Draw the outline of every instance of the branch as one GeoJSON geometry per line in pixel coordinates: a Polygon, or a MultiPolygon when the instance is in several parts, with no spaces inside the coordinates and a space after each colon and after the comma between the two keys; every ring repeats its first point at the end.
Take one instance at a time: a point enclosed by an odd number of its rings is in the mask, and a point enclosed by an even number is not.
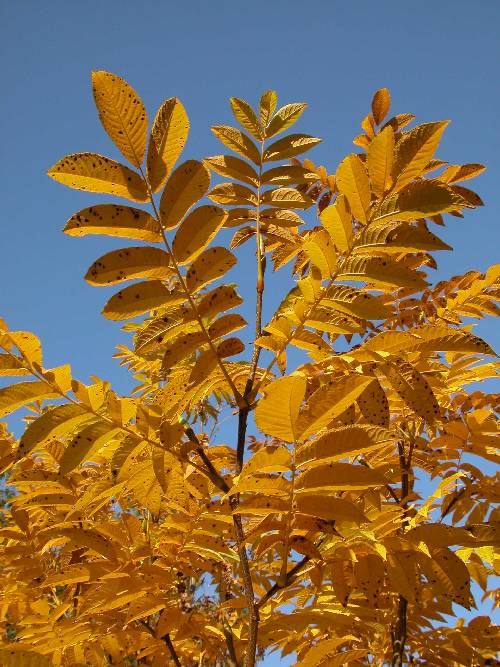
{"type": "MultiPolygon", "coordinates": [[[[181,663],[177,654],[174,647],[169,634],[168,633],[160,638],[166,645],[169,651],[171,657],[177,667],[182,667],[181,663]]],[[[143,626],[154,638],[157,638],[155,631],[147,622],[142,619],[138,619],[137,622],[143,626]]]]}
{"type": "Polygon", "coordinates": [[[259,608],[263,605],[279,591],[285,588],[295,581],[295,580],[305,566],[310,560],[310,556],[304,556],[286,575],[284,582],[276,582],[263,596],[257,603],[257,607],[259,608]]]}

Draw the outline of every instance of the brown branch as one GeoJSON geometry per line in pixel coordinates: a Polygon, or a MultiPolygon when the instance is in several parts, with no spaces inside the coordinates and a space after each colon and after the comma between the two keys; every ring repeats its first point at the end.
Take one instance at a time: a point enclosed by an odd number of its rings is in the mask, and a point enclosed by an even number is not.
{"type": "MultiPolygon", "coordinates": [[[[245,667],[254,667],[256,659],[257,639],[259,620],[259,610],[258,605],[255,599],[250,569],[245,543],[245,538],[240,514],[233,514],[233,515],[233,523],[235,528],[237,547],[240,560],[245,596],[247,598],[249,610],[248,641],[246,649],[245,661],[244,663],[245,667]]],[[[231,506],[234,511],[238,506],[238,499],[233,496],[230,500],[231,506]]]]}
{"type": "Polygon", "coordinates": [[[263,596],[257,603],[257,607],[259,608],[263,605],[278,592],[293,583],[305,566],[310,560],[310,556],[304,556],[286,575],[284,582],[280,583],[279,581],[274,584],[263,596]]]}
{"type": "Polygon", "coordinates": [[[391,663],[391,667],[402,667],[403,665],[405,645],[407,636],[407,608],[408,604],[406,599],[400,594],[398,605],[398,613],[396,625],[393,636],[393,654],[391,663]]]}
{"type": "MultiPolygon", "coordinates": [[[[166,645],[169,651],[171,657],[173,661],[177,667],[182,667],[181,663],[177,654],[174,647],[169,634],[168,633],[160,638],[166,645]]],[[[145,621],[142,619],[138,619],[137,622],[143,626],[154,638],[157,638],[155,630],[145,621]]]]}

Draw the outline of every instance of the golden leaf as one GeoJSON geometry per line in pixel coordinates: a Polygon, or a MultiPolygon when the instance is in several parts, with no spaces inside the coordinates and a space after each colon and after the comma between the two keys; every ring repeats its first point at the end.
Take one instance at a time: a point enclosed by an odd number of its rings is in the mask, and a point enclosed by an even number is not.
{"type": "Polygon", "coordinates": [[[204,163],[211,169],[220,175],[242,181],[250,185],[257,185],[259,180],[257,172],[246,162],[234,156],[219,155],[210,157],[204,159],[204,163]]]}
{"type": "Polygon", "coordinates": [[[300,117],[308,105],[304,103],[293,103],[281,107],[276,113],[266,129],[266,137],[269,138],[284,131],[294,124],[300,117]]]}
{"type": "Polygon", "coordinates": [[[386,88],[382,88],[377,90],[373,97],[371,107],[374,120],[377,125],[380,125],[386,116],[389,111],[391,99],[389,90],[386,88]]]}
{"type": "Polygon", "coordinates": [[[207,192],[210,184],[210,173],[203,163],[193,160],[188,160],[177,167],[172,173],[166,184],[160,200],[160,215],[162,227],[167,230],[174,229],[187,213],[207,192]]]}
{"type": "Polygon", "coordinates": [[[293,134],[283,137],[272,144],[264,151],[264,161],[275,161],[294,157],[303,153],[321,142],[321,139],[302,134],[293,134]]]}
{"type": "Polygon", "coordinates": [[[107,303],[102,312],[107,319],[116,320],[122,320],[131,318],[144,313],[161,306],[173,306],[182,303],[186,298],[184,294],[174,291],[170,291],[160,280],[152,280],[134,284],[124,288],[114,295],[107,303]]]}
{"type": "Polygon", "coordinates": [[[252,140],[239,130],[229,126],[224,126],[215,126],[211,128],[216,137],[227,147],[239,154],[248,159],[256,164],[260,164],[260,154],[258,149],[252,140]]]}
{"type": "Polygon", "coordinates": [[[264,127],[267,127],[275,110],[277,103],[278,97],[276,92],[272,90],[268,90],[261,95],[260,102],[260,118],[262,123],[264,127]]]}
{"type": "Polygon", "coordinates": [[[440,142],[441,136],[449,121],[441,121],[439,122],[427,123],[416,127],[403,135],[396,145],[396,152],[393,170],[394,190],[400,190],[414,179],[421,175],[426,166],[433,157],[436,150],[440,142]]]}
{"type": "Polygon", "coordinates": [[[288,442],[293,442],[298,439],[299,433],[297,426],[299,411],[305,393],[306,381],[302,375],[292,375],[285,378],[281,378],[266,386],[264,390],[264,397],[258,402],[255,412],[255,420],[258,427],[262,432],[282,439],[288,442]]]}
{"type": "Polygon", "coordinates": [[[222,209],[215,206],[203,205],[193,210],[184,220],[177,231],[172,244],[172,251],[178,263],[182,265],[197,258],[216,235],[225,222],[226,216],[226,212],[222,209]]]}
{"type": "Polygon", "coordinates": [[[155,247],[139,246],[118,249],[105,254],[94,262],[88,270],[84,278],[90,285],[101,286],[111,285],[137,278],[166,278],[175,274],[170,256],[164,251],[155,247]]]}
{"type": "Polygon", "coordinates": [[[300,475],[296,482],[295,494],[315,494],[319,492],[323,492],[343,490],[351,490],[372,488],[382,486],[386,483],[385,479],[378,471],[359,465],[355,465],[347,463],[330,463],[311,468],[300,475]]]}
{"type": "Polygon", "coordinates": [[[183,105],[175,96],[164,101],[158,110],[152,126],[148,149],[147,162],[147,178],[154,193],[161,188],[181,153],[187,140],[189,129],[189,120],[183,105]]]}
{"type": "Polygon", "coordinates": [[[162,239],[160,225],[149,213],[135,208],[111,204],[105,204],[86,208],[71,216],[64,228],[65,233],[72,236],[83,236],[91,234],[100,234],[115,237],[122,237],[160,243],[162,239]]]}
{"type": "Polygon", "coordinates": [[[146,148],[148,123],[146,110],[142,101],[136,92],[125,80],[114,74],[103,71],[93,71],[92,76],[92,85],[94,98],[102,124],[110,137],[122,153],[135,167],[139,167],[143,163],[146,148]]]}
{"type": "Polygon", "coordinates": [[[346,252],[350,249],[352,240],[352,219],[345,195],[339,195],[334,204],[327,207],[321,212],[320,217],[322,223],[332,239],[338,251],[342,252],[346,252]]]}
{"type": "Polygon", "coordinates": [[[355,218],[363,224],[367,224],[371,198],[370,185],[367,172],[365,167],[357,155],[351,154],[344,159],[339,166],[336,173],[336,181],[339,191],[346,196],[351,210],[355,218]]]}
{"type": "Polygon", "coordinates": [[[146,186],[140,175],[112,159],[93,153],[77,153],[66,156],[48,170],[48,175],[55,180],[63,184],[76,189],[112,195],[117,195],[133,201],[144,202],[149,198],[146,186]]]}
{"type": "Polygon", "coordinates": [[[370,144],[368,151],[366,164],[373,192],[380,199],[386,190],[390,187],[391,183],[395,144],[393,127],[388,126],[377,135],[370,144]]]}
{"type": "Polygon", "coordinates": [[[245,101],[231,96],[230,101],[231,108],[236,119],[244,129],[248,131],[253,137],[259,141],[262,139],[263,129],[261,124],[255,113],[249,104],[245,101]]]}
{"type": "Polygon", "coordinates": [[[236,263],[236,257],[228,250],[224,247],[218,246],[204,250],[191,265],[186,275],[186,284],[189,290],[193,293],[200,290],[201,288],[219,278],[230,270],[236,263]]]}
{"type": "Polygon", "coordinates": [[[43,400],[47,398],[57,398],[59,395],[51,386],[44,382],[38,381],[18,382],[20,383],[6,387],[0,388],[0,417],[7,415],[19,408],[35,401],[43,400]]]}

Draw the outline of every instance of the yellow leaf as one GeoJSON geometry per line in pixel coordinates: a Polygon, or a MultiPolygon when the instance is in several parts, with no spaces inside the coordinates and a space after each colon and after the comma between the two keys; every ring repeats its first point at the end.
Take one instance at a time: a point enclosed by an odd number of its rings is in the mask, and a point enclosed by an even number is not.
{"type": "Polygon", "coordinates": [[[251,165],[241,159],[234,156],[219,155],[210,157],[204,159],[204,163],[215,172],[220,175],[242,181],[251,185],[257,185],[259,181],[258,175],[251,165]]]}
{"type": "Polygon", "coordinates": [[[321,304],[338,311],[346,314],[365,319],[384,319],[389,315],[390,311],[381,301],[372,295],[355,288],[345,285],[333,285],[326,291],[326,297],[321,300],[321,304]]]}
{"type": "Polygon", "coordinates": [[[242,328],[248,324],[240,314],[228,314],[221,317],[210,325],[208,329],[209,336],[214,340],[242,328]]]}
{"type": "Polygon", "coordinates": [[[372,381],[372,378],[356,374],[332,381],[321,386],[309,397],[307,408],[301,412],[297,428],[300,434],[300,440],[315,434],[326,426],[352,404],[356,401],[358,397],[372,381]]]}
{"type": "MultiPolygon", "coordinates": [[[[318,334],[307,330],[303,330],[293,336],[295,337],[289,342],[296,347],[307,350],[312,359],[316,361],[321,361],[331,356],[332,354],[332,347],[318,334]]],[[[308,320],[307,325],[314,326],[316,322],[312,322],[308,320]]]]}
{"type": "Polygon", "coordinates": [[[161,317],[151,321],[142,329],[138,333],[135,342],[135,350],[142,355],[153,350],[154,348],[164,344],[176,336],[182,333],[188,333],[201,330],[199,324],[196,319],[190,319],[190,315],[194,318],[191,308],[189,306],[180,308],[175,307],[170,311],[161,317]]]}
{"type": "Polygon", "coordinates": [[[205,250],[191,265],[186,275],[186,284],[189,290],[193,293],[225,274],[236,264],[236,257],[228,250],[224,247],[214,247],[205,250]]]}
{"type": "Polygon", "coordinates": [[[136,92],[125,80],[114,74],[103,71],[93,71],[92,76],[92,85],[94,98],[102,124],[110,137],[122,153],[135,167],[139,167],[143,163],[146,147],[148,122],[145,106],[136,92]]]}
{"type": "Polygon", "coordinates": [[[303,246],[304,251],[311,261],[319,270],[323,279],[329,279],[337,268],[337,257],[333,245],[332,239],[325,229],[316,232],[312,232],[303,246]]]}
{"type": "Polygon", "coordinates": [[[262,139],[262,126],[254,111],[246,101],[231,96],[230,100],[230,104],[234,115],[236,119],[244,129],[248,131],[253,137],[259,141],[262,139]]]}
{"type": "Polygon", "coordinates": [[[198,311],[201,317],[211,317],[220,312],[223,312],[231,309],[241,304],[243,301],[232,286],[222,285],[208,292],[200,301],[198,307],[198,311]]]}
{"type": "Polygon", "coordinates": [[[164,251],[155,247],[139,246],[118,249],[105,254],[93,263],[85,275],[85,279],[89,284],[97,286],[106,286],[137,278],[166,278],[174,274],[170,256],[164,251]]]}
{"type": "MultiPolygon", "coordinates": [[[[331,657],[335,653],[337,648],[343,644],[350,641],[357,641],[357,638],[351,635],[347,635],[340,638],[324,639],[315,646],[309,649],[305,655],[301,660],[302,667],[313,667],[324,662],[326,658],[331,657]]],[[[338,665],[348,665],[347,660],[342,663],[338,665]]],[[[367,652],[364,652],[360,655],[364,655],[367,652]]],[[[344,656],[348,654],[343,653],[344,656]]],[[[331,664],[329,660],[328,665],[331,664]]]]}
{"type": "Polygon", "coordinates": [[[26,650],[15,645],[12,645],[7,648],[0,648],[0,661],[3,667],[51,667],[52,661],[46,656],[31,650],[26,650]]]}
{"type": "Polygon", "coordinates": [[[53,390],[51,386],[44,382],[38,381],[18,382],[20,383],[6,387],[0,388],[0,417],[7,415],[21,407],[30,403],[48,398],[56,398],[60,395],[53,390]]]}
{"type": "Polygon", "coordinates": [[[382,371],[394,389],[413,411],[428,423],[432,424],[441,418],[441,410],[436,398],[430,386],[424,376],[408,363],[394,358],[390,363],[378,365],[381,371],[382,371]]]}
{"type": "Polygon", "coordinates": [[[289,451],[286,447],[281,446],[277,447],[265,447],[254,454],[246,461],[240,474],[240,479],[249,475],[256,473],[283,472],[287,472],[291,470],[292,458],[289,451]]]}
{"type": "Polygon", "coordinates": [[[435,235],[430,232],[424,222],[414,226],[403,223],[393,222],[378,226],[371,225],[364,229],[356,236],[354,253],[369,253],[373,250],[376,254],[380,253],[389,254],[412,253],[430,250],[451,250],[452,248],[435,235]]]}
{"type": "Polygon", "coordinates": [[[338,251],[342,252],[346,252],[350,249],[352,240],[352,219],[345,195],[339,195],[334,204],[327,207],[320,213],[320,218],[323,225],[332,239],[338,251]]]}
{"type": "Polygon", "coordinates": [[[337,278],[341,280],[359,281],[371,283],[377,286],[385,286],[408,287],[416,289],[424,288],[428,283],[413,270],[408,268],[401,263],[394,261],[387,257],[369,257],[358,255],[349,257],[342,267],[342,271],[337,278]]]}
{"type": "Polygon", "coordinates": [[[262,183],[270,185],[292,185],[310,183],[318,180],[318,177],[316,173],[304,167],[296,165],[281,165],[281,166],[269,169],[262,174],[262,183]]]}
{"type": "Polygon", "coordinates": [[[32,332],[17,331],[5,333],[9,340],[16,346],[23,357],[32,365],[42,366],[42,352],[40,340],[32,332]]]}
{"type": "Polygon", "coordinates": [[[372,102],[372,113],[374,120],[377,125],[380,125],[386,116],[389,110],[391,101],[389,89],[385,88],[380,88],[382,89],[377,90],[373,97],[372,102]]]}
{"type": "Polygon", "coordinates": [[[187,213],[207,192],[210,184],[210,174],[204,164],[195,160],[188,160],[177,167],[171,175],[167,182],[161,197],[160,206],[160,215],[162,226],[168,230],[175,228],[187,213]]]}
{"type": "Polygon", "coordinates": [[[330,463],[311,468],[307,470],[297,479],[295,493],[300,494],[313,494],[321,492],[344,490],[353,490],[379,487],[387,484],[385,479],[378,471],[359,465],[355,465],[347,463],[330,463]]]}
{"type": "Polygon", "coordinates": [[[385,393],[377,379],[374,380],[357,399],[358,405],[363,416],[368,423],[384,427],[388,427],[390,417],[389,404],[385,393]]]}
{"type": "Polygon", "coordinates": [[[371,199],[370,185],[367,172],[365,167],[357,155],[351,154],[344,159],[339,166],[336,173],[336,180],[337,186],[341,193],[345,195],[349,203],[351,211],[356,219],[363,224],[368,223],[368,212],[370,207],[371,199]]]}
{"type": "Polygon", "coordinates": [[[215,236],[224,223],[227,215],[224,210],[215,206],[204,205],[197,208],[188,215],[184,220],[177,231],[172,244],[172,251],[178,263],[182,265],[192,260],[196,259],[215,236]]]}
{"type": "Polygon", "coordinates": [[[231,337],[224,340],[217,346],[217,353],[218,357],[223,359],[232,356],[234,356],[243,352],[245,347],[242,341],[236,337],[231,337]]]}
{"type": "Polygon", "coordinates": [[[209,193],[209,198],[216,203],[227,205],[227,204],[236,206],[251,205],[256,205],[258,200],[254,191],[241,184],[228,182],[216,185],[209,193]]]}
{"type": "Polygon", "coordinates": [[[276,207],[278,208],[305,209],[312,205],[313,201],[311,198],[304,194],[293,188],[278,188],[274,189],[268,190],[262,195],[261,200],[263,204],[276,207]]]}
{"type": "Polygon", "coordinates": [[[470,179],[475,177],[484,171],[485,169],[484,165],[473,163],[475,164],[455,165],[450,165],[439,175],[439,180],[449,183],[454,183],[470,179]]]}
{"type": "Polygon", "coordinates": [[[470,543],[472,547],[474,541],[469,532],[463,527],[450,526],[446,524],[438,523],[432,524],[424,524],[416,527],[406,533],[407,539],[416,544],[422,541],[433,547],[445,547],[453,545],[468,546],[470,543]]]}
{"type": "Polygon", "coordinates": [[[206,336],[201,330],[200,332],[188,333],[179,336],[167,344],[164,354],[162,365],[162,372],[170,372],[177,363],[194,352],[202,345],[208,343],[206,336]]]}
{"type": "Polygon", "coordinates": [[[306,381],[302,375],[292,375],[276,380],[264,388],[264,397],[259,400],[255,413],[255,419],[257,426],[262,432],[282,439],[288,442],[294,442],[298,437],[297,424],[300,406],[304,397],[306,381]]]}
{"type": "Polygon", "coordinates": [[[358,525],[368,522],[367,518],[364,514],[354,503],[344,499],[321,495],[308,495],[301,494],[296,497],[295,503],[297,511],[304,514],[320,518],[327,521],[346,522],[352,522],[358,525]]]}
{"type": "Polygon", "coordinates": [[[369,147],[366,162],[371,185],[373,191],[378,198],[382,197],[384,193],[391,185],[392,172],[394,157],[394,150],[395,144],[393,127],[388,126],[372,139],[369,147]]]}
{"type": "Polygon", "coordinates": [[[216,137],[227,147],[246,158],[250,160],[256,164],[260,164],[260,153],[257,147],[252,140],[239,130],[233,127],[220,125],[222,126],[215,126],[211,128],[216,137]]]}
{"type": "Polygon", "coordinates": [[[43,585],[53,587],[66,585],[70,585],[75,583],[86,582],[90,580],[90,570],[86,567],[82,565],[71,565],[56,574],[53,574],[49,576],[44,580],[43,585]]]}
{"type": "Polygon", "coordinates": [[[41,415],[34,421],[29,424],[21,438],[18,449],[18,457],[26,456],[34,447],[41,448],[49,442],[69,433],[76,427],[87,422],[95,419],[95,415],[88,412],[79,405],[70,403],[65,405],[56,406],[41,415]]]}
{"type": "Polygon", "coordinates": [[[267,127],[275,110],[277,103],[278,97],[276,92],[272,90],[268,90],[263,93],[260,99],[260,118],[262,123],[264,127],[267,127]]]}
{"type": "Polygon", "coordinates": [[[393,588],[411,602],[415,602],[421,586],[420,579],[420,573],[417,574],[417,566],[418,558],[416,552],[407,550],[409,551],[400,551],[388,552],[386,565],[389,582],[393,588]]]}
{"type": "Polygon", "coordinates": [[[22,360],[10,354],[0,354],[0,377],[11,376],[18,376],[29,375],[31,374],[28,369],[24,368],[22,360]]]}
{"type": "Polygon", "coordinates": [[[284,131],[294,124],[300,117],[307,107],[307,103],[293,103],[283,106],[278,110],[268,126],[266,130],[266,137],[269,138],[284,131]]]}
{"type": "Polygon", "coordinates": [[[182,303],[186,299],[185,295],[175,291],[169,291],[165,285],[159,280],[141,282],[127,287],[115,294],[107,303],[102,312],[107,319],[116,320],[122,320],[131,318],[162,306],[173,306],[182,303]]]}
{"type": "Polygon", "coordinates": [[[261,211],[260,222],[267,225],[274,225],[280,227],[290,227],[294,228],[305,223],[298,214],[289,210],[277,208],[270,208],[261,211]]]}
{"type": "Polygon", "coordinates": [[[421,180],[408,185],[402,192],[391,194],[378,203],[373,209],[370,216],[370,221],[375,225],[381,225],[393,220],[402,221],[410,221],[459,209],[469,205],[461,197],[444,185],[432,180],[421,180]]]}
{"type": "Polygon", "coordinates": [[[321,139],[302,134],[292,134],[286,136],[270,145],[264,152],[264,161],[275,161],[294,157],[303,153],[321,142],[321,139]]]}
{"type": "Polygon", "coordinates": [[[290,482],[286,479],[282,477],[275,477],[249,475],[244,477],[240,477],[237,482],[230,490],[228,495],[233,495],[237,493],[247,493],[262,494],[265,496],[276,496],[280,498],[286,498],[290,490],[290,482]]]}
{"type": "Polygon", "coordinates": [[[143,202],[147,201],[148,197],[146,186],[140,175],[112,159],[93,153],[76,153],[65,157],[48,170],[48,175],[55,180],[63,184],[76,189],[112,195],[117,195],[133,201],[143,202]]]}
{"type": "Polygon", "coordinates": [[[84,209],[73,215],[66,224],[63,231],[69,235],[79,237],[91,234],[100,234],[115,237],[122,237],[160,243],[162,239],[160,227],[157,221],[146,212],[135,208],[111,204],[104,204],[84,209]]]}
{"type": "Polygon", "coordinates": [[[163,185],[184,147],[189,133],[189,120],[183,105],[175,96],[164,101],[160,107],[153,122],[148,149],[147,162],[147,177],[153,191],[157,192],[163,185]]]}
{"type": "Polygon", "coordinates": [[[380,557],[374,554],[367,554],[359,558],[354,566],[354,573],[356,580],[357,588],[361,589],[364,595],[367,599],[368,605],[373,608],[378,608],[381,601],[379,597],[383,590],[385,578],[385,568],[384,563],[380,557]]]}
{"type": "Polygon", "coordinates": [[[107,422],[99,422],[89,425],[72,438],[72,440],[68,443],[61,459],[59,471],[61,475],[66,475],[70,472],[86,459],[92,453],[97,452],[122,431],[107,422]]]}
{"type": "Polygon", "coordinates": [[[370,451],[384,448],[389,444],[395,442],[396,438],[391,432],[385,429],[366,425],[351,425],[337,428],[328,431],[313,441],[302,445],[298,450],[296,456],[296,464],[298,468],[305,467],[311,467],[353,456],[370,451]]]}
{"type": "Polygon", "coordinates": [[[395,181],[394,190],[400,190],[406,185],[422,174],[425,168],[432,158],[439,144],[441,136],[449,121],[442,121],[438,122],[428,123],[416,127],[403,135],[396,145],[396,152],[393,171],[393,180],[395,181]]]}

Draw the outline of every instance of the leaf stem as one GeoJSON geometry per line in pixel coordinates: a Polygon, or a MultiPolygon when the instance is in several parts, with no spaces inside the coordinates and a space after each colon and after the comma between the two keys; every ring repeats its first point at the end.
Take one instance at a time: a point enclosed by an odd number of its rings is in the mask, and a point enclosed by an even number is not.
{"type": "Polygon", "coordinates": [[[197,307],[187,286],[179,266],[173,254],[164,229],[161,213],[158,209],[156,205],[151,187],[141,167],[140,172],[147,189],[151,205],[153,209],[156,221],[158,222],[166,249],[173,263],[173,266],[181,287],[200,327],[200,329],[204,335],[211,350],[214,355],[221,370],[233,393],[236,403],[239,404],[244,400],[228,372],[226,367],[219,355],[216,348],[200,315],[197,307]]]}

